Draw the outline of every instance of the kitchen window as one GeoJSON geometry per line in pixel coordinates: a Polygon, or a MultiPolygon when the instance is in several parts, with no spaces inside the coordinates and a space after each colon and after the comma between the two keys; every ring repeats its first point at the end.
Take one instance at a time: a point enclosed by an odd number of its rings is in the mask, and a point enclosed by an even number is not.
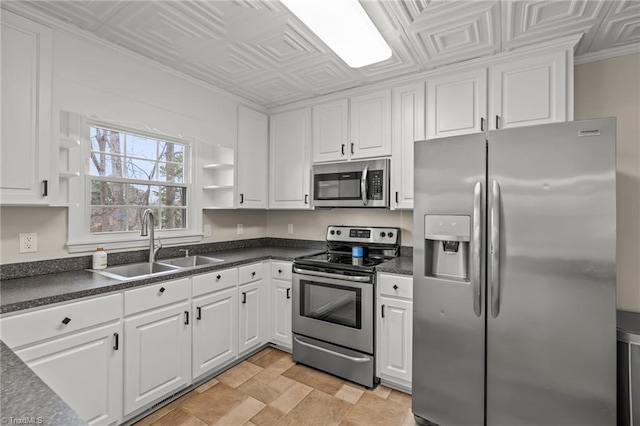
{"type": "Polygon", "coordinates": [[[148,237],[140,236],[143,211],[149,208],[154,214],[155,237],[165,245],[199,242],[202,238],[201,227],[202,217],[197,215],[199,198],[193,196],[193,141],[168,135],[144,125],[96,120],[68,113],[69,118],[68,133],[77,135],[81,146],[76,160],[79,165],[81,178],[69,183],[69,235],[67,246],[70,253],[94,251],[97,245],[103,245],[107,249],[141,248],[149,245],[148,237]]]}

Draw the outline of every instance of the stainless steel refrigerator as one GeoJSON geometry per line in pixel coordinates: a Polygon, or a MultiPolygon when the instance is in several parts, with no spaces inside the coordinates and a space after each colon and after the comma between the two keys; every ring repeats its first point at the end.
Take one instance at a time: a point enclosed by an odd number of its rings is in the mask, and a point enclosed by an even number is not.
{"type": "Polygon", "coordinates": [[[413,411],[419,424],[456,425],[614,425],[616,421],[616,330],[615,269],[616,192],[615,183],[615,119],[609,118],[509,129],[415,142],[414,268],[413,411]]]}

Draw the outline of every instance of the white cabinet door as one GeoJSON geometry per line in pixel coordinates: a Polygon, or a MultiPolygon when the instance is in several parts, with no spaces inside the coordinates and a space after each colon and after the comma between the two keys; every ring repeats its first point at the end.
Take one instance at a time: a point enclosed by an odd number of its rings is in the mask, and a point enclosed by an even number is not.
{"type": "Polygon", "coordinates": [[[272,314],[271,341],[287,348],[292,348],[292,340],[291,327],[292,315],[291,292],[292,282],[278,279],[272,279],[271,297],[272,314]]]}
{"type": "Polygon", "coordinates": [[[118,423],[122,416],[122,391],[123,369],[122,324],[119,320],[117,323],[96,327],[17,351],[16,354],[83,419],[91,425],[109,425],[118,423]]]}
{"type": "Polygon", "coordinates": [[[391,156],[391,89],[350,98],[350,139],[349,154],[352,159],[370,157],[391,156]]]}
{"type": "Polygon", "coordinates": [[[192,331],[193,342],[192,351],[192,376],[194,380],[198,377],[235,358],[238,352],[238,305],[237,301],[238,291],[235,287],[208,295],[192,301],[192,310],[194,317],[192,331]]]}
{"type": "Polygon", "coordinates": [[[266,338],[266,329],[265,324],[269,324],[265,320],[265,316],[267,312],[266,305],[264,299],[264,282],[260,280],[240,286],[238,290],[239,294],[239,349],[238,351],[240,355],[251,349],[256,347],[265,342],[266,338]]]}
{"type": "Polygon", "coordinates": [[[319,105],[313,106],[313,162],[348,160],[348,100],[344,99],[319,105]]]}
{"type": "Polygon", "coordinates": [[[160,399],[191,383],[191,318],[189,301],[172,305],[125,318],[125,356],[124,371],[125,375],[124,386],[124,407],[125,416],[150,403],[160,399]]]}
{"type": "Polygon", "coordinates": [[[427,139],[467,134],[486,131],[487,85],[487,72],[486,67],[469,72],[459,73],[444,77],[427,80],[427,139]]]}
{"type": "Polygon", "coordinates": [[[414,157],[414,141],[425,139],[425,87],[424,82],[393,88],[393,148],[391,185],[392,201],[391,206],[395,209],[413,209],[413,200],[414,196],[413,181],[414,157]]]}
{"type": "Polygon", "coordinates": [[[567,99],[568,99],[566,55],[565,51],[555,53],[497,65],[490,68],[490,108],[491,114],[489,122],[491,130],[541,124],[562,121],[566,121],[568,117],[567,99]]]}
{"type": "Polygon", "coordinates": [[[307,108],[299,110],[277,114],[270,117],[270,176],[269,207],[281,209],[309,209],[311,205],[310,199],[311,181],[311,109],[307,108]]]}
{"type": "Polygon", "coordinates": [[[48,28],[7,11],[2,10],[1,38],[2,63],[1,82],[1,122],[3,123],[1,132],[0,181],[0,205],[45,205],[50,203],[49,199],[56,199],[49,192],[52,156],[51,143],[51,87],[52,65],[52,31],[48,28]]]}
{"type": "Polygon", "coordinates": [[[238,188],[238,208],[267,208],[268,201],[268,116],[240,105],[238,109],[238,139],[237,160],[238,188]]]}
{"type": "Polygon", "coordinates": [[[379,300],[379,308],[380,352],[379,360],[381,377],[387,376],[395,379],[399,379],[405,384],[410,384],[412,372],[412,302],[398,299],[381,296],[379,300]]]}

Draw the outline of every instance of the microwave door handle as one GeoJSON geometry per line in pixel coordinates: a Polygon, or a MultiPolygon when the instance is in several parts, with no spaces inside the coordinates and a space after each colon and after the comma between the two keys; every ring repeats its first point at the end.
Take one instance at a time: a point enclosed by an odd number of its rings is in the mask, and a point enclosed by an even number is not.
{"type": "Polygon", "coordinates": [[[361,193],[363,205],[368,205],[368,201],[367,194],[368,190],[367,186],[368,186],[367,178],[368,170],[369,166],[365,166],[362,173],[361,180],[361,193]]]}

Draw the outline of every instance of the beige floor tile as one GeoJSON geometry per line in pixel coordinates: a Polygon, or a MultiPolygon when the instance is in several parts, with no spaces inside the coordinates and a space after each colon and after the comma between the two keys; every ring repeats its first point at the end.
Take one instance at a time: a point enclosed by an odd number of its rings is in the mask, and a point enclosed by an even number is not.
{"type": "Polygon", "coordinates": [[[415,421],[415,419],[411,410],[412,409],[409,409],[406,414],[402,424],[401,426],[414,426],[418,424],[415,421]]]}
{"type": "Polygon", "coordinates": [[[262,368],[251,363],[244,361],[228,370],[216,377],[218,381],[226,384],[231,387],[235,388],[239,386],[243,383],[263,370],[262,368]]]}
{"type": "Polygon", "coordinates": [[[279,359],[266,368],[255,376],[253,377],[259,381],[266,384],[270,383],[277,378],[283,373],[294,365],[290,355],[284,357],[279,359]]]}
{"type": "Polygon", "coordinates": [[[346,384],[334,395],[338,398],[347,402],[351,404],[355,404],[360,398],[364,394],[364,390],[358,389],[346,384]]]}
{"type": "Polygon", "coordinates": [[[247,359],[246,361],[253,363],[256,360],[264,356],[270,352],[274,350],[274,348],[270,347],[268,347],[256,353],[247,359]]]}
{"type": "Polygon", "coordinates": [[[264,404],[268,404],[274,400],[283,393],[287,389],[280,390],[277,388],[271,386],[271,384],[265,384],[258,381],[252,378],[248,380],[237,388],[239,390],[245,394],[254,398],[264,403],[264,404]]]}
{"type": "Polygon", "coordinates": [[[279,375],[279,376],[269,383],[269,386],[277,390],[281,393],[283,392],[290,387],[295,383],[297,383],[295,381],[283,376],[279,375]]]}
{"type": "Polygon", "coordinates": [[[315,370],[300,364],[291,367],[282,374],[283,376],[304,384],[333,396],[342,388],[344,381],[328,374],[315,370]]]}
{"type": "Polygon", "coordinates": [[[242,426],[258,426],[250,421],[246,423],[242,426]]]}
{"type": "Polygon", "coordinates": [[[277,423],[278,426],[295,426],[308,425],[321,426],[338,425],[348,412],[352,405],[340,399],[317,390],[314,390],[306,397],[277,423]]]}
{"type": "Polygon", "coordinates": [[[269,366],[275,362],[281,359],[286,357],[290,357],[290,354],[276,349],[271,349],[273,350],[269,352],[255,360],[251,361],[250,362],[261,367],[265,368],[269,366]]]}
{"type": "Polygon", "coordinates": [[[378,385],[376,388],[368,392],[370,393],[384,399],[387,399],[390,394],[392,390],[392,389],[386,387],[382,385],[378,385]]]}
{"type": "Polygon", "coordinates": [[[205,391],[219,383],[218,379],[213,378],[196,388],[196,392],[201,393],[205,391]]]}
{"type": "Polygon", "coordinates": [[[370,393],[365,392],[356,404],[352,408],[346,416],[341,425],[346,426],[360,425],[375,426],[397,426],[401,425],[406,415],[406,408],[399,407],[395,402],[380,398],[370,393]]]}
{"type": "Polygon", "coordinates": [[[301,383],[295,383],[272,402],[269,405],[285,414],[292,410],[298,403],[304,399],[307,395],[313,391],[311,387],[301,383]]]}
{"type": "Polygon", "coordinates": [[[178,408],[185,402],[194,395],[195,395],[195,391],[191,391],[154,412],[134,424],[136,426],[147,426],[151,424],[172,411],[178,408]]]}
{"type": "Polygon", "coordinates": [[[407,408],[411,408],[412,400],[412,395],[393,389],[387,398],[388,400],[396,402],[401,406],[407,408]]]}
{"type": "Polygon", "coordinates": [[[240,391],[229,386],[224,383],[220,383],[207,390],[188,399],[181,408],[209,424],[213,424],[249,397],[240,391]]]}
{"type": "Polygon", "coordinates": [[[255,415],[263,409],[267,405],[260,401],[250,397],[225,415],[214,424],[221,426],[230,426],[241,425],[247,422],[255,415]]]}
{"type": "Polygon", "coordinates": [[[263,409],[250,420],[257,426],[271,426],[276,424],[284,415],[282,412],[270,406],[263,408],[263,409]]]}
{"type": "Polygon", "coordinates": [[[207,426],[206,424],[196,417],[180,408],[177,408],[161,418],[157,421],[151,424],[153,426],[207,426]]]}

